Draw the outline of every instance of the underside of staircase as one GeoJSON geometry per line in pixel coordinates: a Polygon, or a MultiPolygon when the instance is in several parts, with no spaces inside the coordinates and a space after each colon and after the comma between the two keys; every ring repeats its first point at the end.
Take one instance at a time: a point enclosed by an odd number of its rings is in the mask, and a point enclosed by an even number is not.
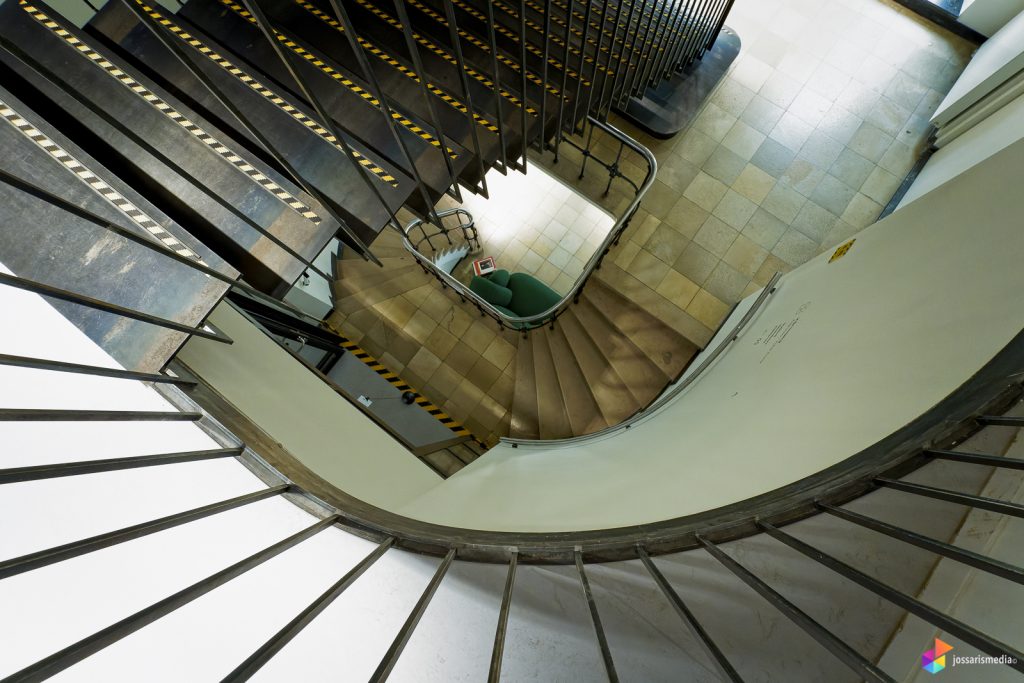
{"type": "Polygon", "coordinates": [[[527,439],[557,439],[588,434],[622,422],[657,398],[669,383],[679,376],[699,349],[682,335],[594,277],[587,286],[578,303],[563,313],[554,326],[535,330],[519,345],[510,437],[527,439]]]}

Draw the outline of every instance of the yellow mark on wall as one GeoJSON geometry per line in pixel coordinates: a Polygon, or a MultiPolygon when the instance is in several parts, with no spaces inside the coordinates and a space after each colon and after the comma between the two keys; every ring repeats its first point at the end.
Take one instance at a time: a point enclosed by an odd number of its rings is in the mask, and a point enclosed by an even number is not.
{"type": "Polygon", "coordinates": [[[829,260],[829,264],[841,258],[847,254],[851,249],[856,240],[857,239],[852,239],[844,244],[838,247],[829,260]]]}

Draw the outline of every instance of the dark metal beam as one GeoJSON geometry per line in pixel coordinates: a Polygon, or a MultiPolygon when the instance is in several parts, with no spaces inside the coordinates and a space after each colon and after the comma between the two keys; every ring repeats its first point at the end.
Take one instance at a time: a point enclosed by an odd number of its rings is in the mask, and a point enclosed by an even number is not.
{"type": "Polygon", "coordinates": [[[188,387],[195,386],[196,382],[183,378],[155,373],[140,372],[108,367],[80,364],[54,360],[5,354],[0,354],[0,365],[66,373],[78,374],[170,384],[188,387]]]}
{"type": "Polygon", "coordinates": [[[221,448],[215,449],[125,457],[0,469],[0,484],[5,484],[95,473],[198,461],[238,456],[243,452],[244,448],[221,448]]]}
{"type": "Polygon", "coordinates": [[[201,327],[195,327],[111,303],[42,283],[13,275],[0,273],[0,284],[27,291],[112,314],[188,334],[230,344],[232,340],[222,333],[206,330],[201,327]]]}
{"type": "MultiPolygon", "coordinates": [[[[312,319],[312,317],[286,302],[274,298],[233,277],[217,271],[199,260],[178,254],[155,240],[110,222],[94,213],[62,198],[24,179],[10,174],[0,168],[0,181],[106,230],[114,233],[140,246],[227,284],[232,288],[244,291],[264,301],[272,301],[273,305],[285,308],[298,315],[312,319]]],[[[310,271],[332,282],[328,275],[304,260],[300,259],[310,271]]]]}
{"type": "Polygon", "coordinates": [[[202,417],[202,413],[196,412],[152,411],[119,411],[60,409],[15,409],[5,408],[0,410],[0,422],[75,422],[98,421],[102,422],[117,421],[199,421],[202,417]]]}
{"type": "Polygon", "coordinates": [[[518,552],[514,551],[510,558],[507,576],[500,607],[488,677],[488,683],[498,683],[500,679],[500,674],[508,621],[518,560],[518,552]]]}
{"type": "Polygon", "coordinates": [[[370,679],[370,683],[379,683],[386,680],[390,675],[407,643],[454,559],[456,552],[456,548],[451,548],[439,565],[435,573],[418,601],[370,679]]]}
{"type": "Polygon", "coordinates": [[[1016,417],[992,415],[984,415],[976,418],[977,422],[982,425],[1001,426],[1024,427],[1024,417],[1016,417]]]}
{"type": "Polygon", "coordinates": [[[21,683],[37,683],[49,678],[189,603],[331,526],[341,519],[335,515],[316,523],[214,574],[179,591],[172,595],[21,670],[4,680],[21,683]]]}
{"type": "MultiPolygon", "coordinates": [[[[122,0],[124,4],[157,39],[204,87],[220,104],[226,108],[248,133],[252,135],[285,171],[288,179],[316,200],[329,215],[337,222],[340,229],[356,248],[357,252],[365,258],[379,264],[366,245],[334,210],[329,201],[318,189],[304,179],[287,157],[278,150],[242,110],[226,95],[219,90],[214,82],[204,71],[196,57],[176,43],[175,38],[167,34],[166,29],[151,13],[155,11],[142,6],[140,0],[122,0]]],[[[346,146],[345,153],[354,165],[361,168],[346,146]]],[[[242,0],[252,13],[253,9],[246,0],[242,0]]],[[[329,121],[325,121],[325,126],[330,130],[329,121]]],[[[271,39],[277,49],[277,40],[271,39]]]]}
{"type": "Polygon", "coordinates": [[[775,539],[851,581],[937,627],[943,631],[993,656],[1007,656],[1014,661],[1008,666],[1024,673],[1024,653],[981,632],[967,624],[949,616],[914,598],[883,583],[872,577],[788,534],[765,522],[758,522],[758,526],[775,539]]]}
{"type": "Polygon", "coordinates": [[[880,477],[875,479],[875,482],[886,487],[913,494],[963,505],[987,510],[1016,517],[1024,517],[1024,506],[995,499],[956,492],[950,490],[880,477]]]}
{"type": "Polygon", "coordinates": [[[698,535],[697,539],[711,555],[785,616],[865,681],[877,683],[895,683],[894,679],[886,674],[827,629],[711,542],[698,535]]]}
{"type": "Polygon", "coordinates": [[[816,503],[819,508],[837,517],[896,539],[1020,584],[1024,584],[1024,568],[981,555],[916,533],[846,509],[823,503],[816,503]]]}
{"type": "Polygon", "coordinates": [[[617,675],[607,639],[593,595],[591,587],[583,565],[581,548],[577,547],[574,552],[574,560],[591,617],[608,679],[610,683],[618,683],[619,679],[617,675]]]}
{"type": "Polygon", "coordinates": [[[1011,469],[1024,470],[1024,460],[986,454],[972,453],[948,450],[926,449],[924,454],[938,459],[1011,469]]]}
{"type": "Polygon", "coordinates": [[[330,282],[334,279],[325,273],[271,232],[257,223],[230,202],[201,183],[195,181],[191,174],[134,130],[75,89],[69,82],[57,73],[47,69],[44,65],[4,36],[0,34],[0,46],[44,81],[52,85],[150,155],[182,178],[190,182],[194,188],[220,207],[273,243],[309,270],[330,282]]]}
{"type": "Polygon", "coordinates": [[[711,661],[722,680],[734,683],[742,683],[742,679],[717,645],[699,622],[686,604],[669,583],[651,559],[643,547],[638,546],[637,550],[640,559],[666,598],[673,607],[689,631],[700,644],[711,661]]]}
{"type": "Polygon", "coordinates": [[[389,537],[374,550],[321,595],[317,599],[267,641],[240,665],[222,679],[222,683],[241,683],[248,680],[307,626],[393,546],[396,539],[389,537]]]}
{"type": "Polygon", "coordinates": [[[28,554],[0,562],[0,580],[35,569],[158,532],[283,493],[288,490],[289,485],[279,485],[219,502],[207,505],[77,541],[28,554]]]}

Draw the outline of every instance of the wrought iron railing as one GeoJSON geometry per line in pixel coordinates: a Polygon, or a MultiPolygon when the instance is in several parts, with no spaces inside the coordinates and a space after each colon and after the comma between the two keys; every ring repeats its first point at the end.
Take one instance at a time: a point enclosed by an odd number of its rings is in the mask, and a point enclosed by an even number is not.
{"type": "Polygon", "coordinates": [[[623,213],[617,219],[608,233],[588,260],[574,283],[558,302],[542,312],[531,316],[509,316],[472,291],[469,286],[436,266],[431,257],[417,249],[422,240],[414,242],[409,233],[412,228],[425,228],[424,220],[416,220],[405,230],[401,231],[405,247],[425,271],[435,277],[443,287],[452,289],[462,301],[476,308],[480,315],[490,317],[503,329],[519,330],[525,335],[532,329],[553,324],[573,303],[577,303],[588,281],[601,266],[604,259],[618,242],[638,209],[645,194],[653,184],[657,170],[657,161],[652,152],[612,125],[589,117],[590,128],[603,131],[612,137],[620,146],[615,160],[607,161],[600,158],[587,147],[580,147],[567,138],[563,140],[577,147],[583,154],[580,177],[585,173],[587,161],[591,159],[608,170],[609,178],[605,195],[615,178],[621,178],[633,188],[634,196],[623,213]],[[645,161],[647,168],[643,179],[636,182],[621,173],[619,165],[624,148],[632,149],[645,161]]]}

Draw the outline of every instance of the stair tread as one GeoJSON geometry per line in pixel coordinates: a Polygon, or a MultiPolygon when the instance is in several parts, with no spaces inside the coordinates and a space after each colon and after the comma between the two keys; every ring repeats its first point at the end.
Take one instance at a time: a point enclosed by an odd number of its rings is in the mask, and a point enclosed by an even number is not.
{"type": "Polygon", "coordinates": [[[547,331],[548,341],[551,350],[555,368],[562,389],[563,401],[571,429],[571,436],[583,435],[605,428],[608,424],[602,411],[575,356],[561,325],[556,324],[555,329],[547,331]]]}
{"type": "Polygon", "coordinates": [[[537,417],[537,393],[533,361],[532,344],[527,340],[519,345],[516,360],[516,372],[513,396],[513,409],[511,413],[510,436],[517,438],[533,439],[539,437],[539,427],[537,417]]]}
{"type": "Polygon", "coordinates": [[[554,356],[549,343],[550,331],[546,327],[534,330],[529,338],[532,350],[538,408],[537,409],[539,434],[542,439],[562,438],[572,435],[572,430],[565,404],[565,393],[559,381],[554,356]]]}
{"type": "Polygon", "coordinates": [[[618,424],[640,408],[641,404],[635,399],[616,369],[603,354],[600,347],[587,332],[575,312],[578,306],[574,306],[560,317],[557,324],[561,329],[586,381],[589,389],[605,420],[608,425],[618,424]]]}
{"type": "Polygon", "coordinates": [[[586,296],[594,303],[597,310],[628,339],[646,354],[649,359],[664,373],[667,379],[674,380],[683,370],[699,349],[695,344],[661,321],[600,281],[593,279],[586,291],[586,296]]]}
{"type": "Polygon", "coordinates": [[[619,331],[601,314],[597,307],[584,293],[579,303],[573,307],[573,311],[609,363],[615,368],[618,375],[624,382],[629,391],[641,406],[645,405],[655,396],[662,391],[667,382],[665,374],[648,358],[646,354],[619,331]]]}

